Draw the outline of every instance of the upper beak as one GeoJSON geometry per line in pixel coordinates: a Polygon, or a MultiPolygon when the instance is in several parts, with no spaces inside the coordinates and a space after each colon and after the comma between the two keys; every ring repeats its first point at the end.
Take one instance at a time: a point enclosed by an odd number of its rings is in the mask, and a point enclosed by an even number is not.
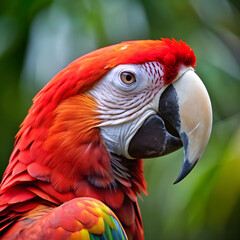
{"type": "Polygon", "coordinates": [[[175,82],[169,85],[161,95],[158,108],[158,113],[149,117],[138,130],[137,132],[130,141],[128,151],[130,156],[134,158],[145,158],[161,156],[169,153],[178,149],[182,146],[184,147],[184,157],[182,167],[179,175],[177,179],[174,183],[177,183],[183,179],[193,168],[203,153],[210,136],[212,125],[212,109],[210,100],[206,89],[200,78],[198,76],[191,68],[182,74],[175,82]]]}

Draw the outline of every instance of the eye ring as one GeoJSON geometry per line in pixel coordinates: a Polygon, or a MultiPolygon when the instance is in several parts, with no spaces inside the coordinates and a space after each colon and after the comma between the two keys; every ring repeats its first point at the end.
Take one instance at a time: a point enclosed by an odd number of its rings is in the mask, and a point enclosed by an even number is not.
{"type": "Polygon", "coordinates": [[[120,76],[121,80],[123,83],[128,85],[134,83],[132,82],[136,82],[136,78],[134,74],[130,72],[126,71],[125,71],[123,72],[122,72],[120,76]]]}

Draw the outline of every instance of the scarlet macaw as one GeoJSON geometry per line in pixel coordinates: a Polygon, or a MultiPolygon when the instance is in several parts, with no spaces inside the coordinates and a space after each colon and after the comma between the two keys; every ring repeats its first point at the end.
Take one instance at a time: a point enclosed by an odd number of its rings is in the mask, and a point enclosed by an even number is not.
{"type": "Polygon", "coordinates": [[[143,163],[141,158],[158,157],[184,147],[184,158],[182,168],[176,182],[182,180],[192,169],[204,151],[210,135],[212,120],[211,104],[206,89],[194,70],[196,58],[189,46],[181,41],[164,39],[160,40],[146,40],[125,42],[97,50],[79,58],[57,74],[34,98],[33,104],[16,137],[15,147],[2,180],[0,194],[0,233],[1,239],[130,239],[138,240],[144,239],[142,220],[136,196],[142,192],[146,193],[146,184],[143,175],[143,163]]]}

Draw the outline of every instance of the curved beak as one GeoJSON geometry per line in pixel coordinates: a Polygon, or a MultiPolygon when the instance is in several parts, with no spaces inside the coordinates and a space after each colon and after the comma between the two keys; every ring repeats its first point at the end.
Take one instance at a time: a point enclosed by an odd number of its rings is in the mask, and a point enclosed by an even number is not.
{"type": "Polygon", "coordinates": [[[182,167],[179,175],[177,179],[174,183],[177,183],[187,176],[199,160],[204,151],[210,136],[212,125],[212,109],[210,99],[206,89],[201,80],[193,70],[189,69],[182,74],[176,81],[168,86],[161,95],[159,102],[157,114],[149,117],[138,130],[130,142],[128,150],[130,156],[134,158],[146,158],[162,156],[178,149],[183,145],[184,151],[184,157],[182,167]]]}
{"type": "Polygon", "coordinates": [[[180,134],[184,149],[184,158],[181,170],[179,175],[175,183],[177,183],[183,179],[193,168],[202,155],[208,142],[210,135],[212,127],[212,109],[210,99],[206,89],[204,85],[201,80],[195,72],[191,70],[185,72],[179,80],[173,83],[173,87],[174,87],[177,93],[178,97],[179,112],[181,121],[180,134]]]}

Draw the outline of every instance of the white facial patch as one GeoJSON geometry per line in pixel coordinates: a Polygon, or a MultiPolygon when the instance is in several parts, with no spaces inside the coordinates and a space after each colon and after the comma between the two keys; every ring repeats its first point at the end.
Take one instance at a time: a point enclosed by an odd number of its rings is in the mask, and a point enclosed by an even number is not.
{"type": "Polygon", "coordinates": [[[98,118],[103,122],[97,127],[100,127],[102,136],[105,141],[107,147],[110,152],[130,158],[128,154],[128,146],[130,141],[140,127],[148,117],[156,113],[158,110],[159,99],[161,94],[165,88],[163,78],[164,73],[163,70],[163,66],[158,62],[149,62],[142,64],[132,64],[120,65],[109,71],[107,75],[100,80],[87,94],[93,98],[98,104],[98,118]],[[122,81],[121,76],[122,72],[129,72],[135,76],[135,81],[130,84],[127,84],[122,81]]]}

